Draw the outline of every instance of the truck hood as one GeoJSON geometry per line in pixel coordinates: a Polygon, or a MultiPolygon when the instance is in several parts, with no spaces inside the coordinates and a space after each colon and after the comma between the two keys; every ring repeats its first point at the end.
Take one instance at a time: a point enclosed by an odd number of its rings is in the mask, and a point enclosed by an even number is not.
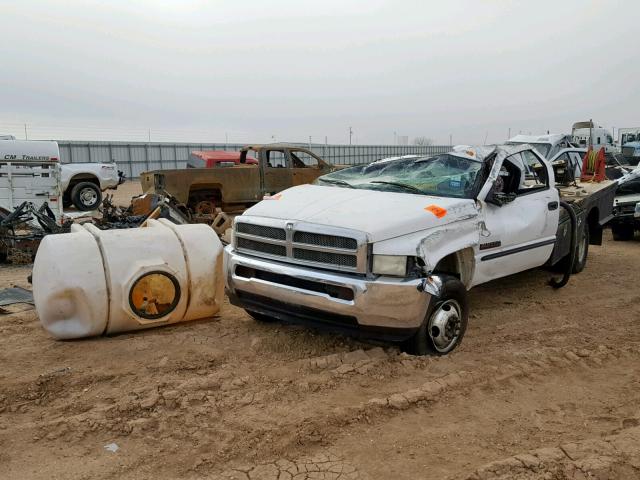
{"type": "Polygon", "coordinates": [[[323,225],[353,229],[367,233],[371,242],[376,242],[444,225],[477,216],[475,200],[430,196],[414,194],[311,185],[302,185],[285,190],[279,194],[264,200],[245,211],[244,215],[305,222],[323,225]]]}

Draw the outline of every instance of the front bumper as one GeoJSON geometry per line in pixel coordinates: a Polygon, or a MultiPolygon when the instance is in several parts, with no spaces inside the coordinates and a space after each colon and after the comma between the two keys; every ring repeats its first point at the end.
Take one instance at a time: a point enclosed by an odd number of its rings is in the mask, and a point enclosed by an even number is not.
{"type": "Polygon", "coordinates": [[[419,289],[423,279],[399,279],[388,277],[379,277],[373,280],[352,274],[336,273],[274,262],[235,252],[230,245],[224,250],[227,293],[232,304],[282,320],[345,331],[363,336],[391,340],[402,340],[408,338],[419,328],[425,317],[430,298],[429,294],[419,289]]]}
{"type": "Polygon", "coordinates": [[[627,210],[627,211],[615,213],[613,217],[610,222],[611,225],[634,225],[635,229],[640,227],[640,217],[636,216],[635,211],[631,211],[627,210]]]}

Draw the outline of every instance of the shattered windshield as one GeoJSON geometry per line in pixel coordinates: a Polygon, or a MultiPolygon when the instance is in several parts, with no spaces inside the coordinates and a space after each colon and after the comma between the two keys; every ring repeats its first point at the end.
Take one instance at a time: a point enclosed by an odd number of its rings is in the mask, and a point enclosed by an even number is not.
{"type": "Polygon", "coordinates": [[[452,154],[442,154],[432,157],[404,158],[392,160],[384,160],[361,166],[357,166],[337,171],[318,178],[314,183],[318,185],[385,191],[464,198],[473,198],[475,191],[475,184],[482,166],[482,161],[452,154]]]}

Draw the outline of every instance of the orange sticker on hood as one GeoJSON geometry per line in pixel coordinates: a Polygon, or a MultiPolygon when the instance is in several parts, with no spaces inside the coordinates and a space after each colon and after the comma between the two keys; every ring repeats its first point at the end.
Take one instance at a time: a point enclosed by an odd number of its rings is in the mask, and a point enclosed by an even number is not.
{"type": "Polygon", "coordinates": [[[263,200],[279,200],[282,196],[282,194],[279,194],[275,195],[272,196],[270,195],[265,195],[263,196],[263,200]]]}
{"type": "Polygon", "coordinates": [[[424,210],[428,211],[434,214],[437,218],[441,218],[447,215],[447,210],[434,204],[433,204],[424,208],[424,210]]]}

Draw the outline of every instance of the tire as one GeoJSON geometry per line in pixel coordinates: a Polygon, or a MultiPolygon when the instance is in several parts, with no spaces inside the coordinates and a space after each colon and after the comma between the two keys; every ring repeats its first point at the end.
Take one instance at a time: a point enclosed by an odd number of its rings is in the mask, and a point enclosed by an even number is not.
{"type": "Polygon", "coordinates": [[[87,211],[94,210],[99,206],[102,201],[102,193],[99,187],[95,184],[91,182],[80,182],[74,186],[71,192],[71,199],[74,206],[81,211],[87,211]]]}
{"type": "Polygon", "coordinates": [[[278,320],[277,319],[267,315],[257,312],[245,309],[245,312],[249,315],[255,320],[261,323],[270,323],[275,322],[278,320]]]}
{"type": "MultiPolygon", "coordinates": [[[[572,274],[580,273],[585,267],[587,262],[589,245],[589,232],[587,223],[583,223],[583,227],[579,233],[577,241],[577,246],[572,270],[572,274]]],[[[563,273],[566,269],[569,256],[568,254],[551,267],[551,271],[563,273]]]]}
{"type": "Polygon", "coordinates": [[[580,234],[577,241],[575,256],[573,264],[572,273],[575,274],[579,273],[583,271],[586,265],[588,256],[589,244],[589,238],[590,240],[588,224],[587,226],[586,220],[583,224],[580,234]]]}
{"type": "Polygon", "coordinates": [[[634,236],[634,229],[632,225],[620,224],[615,224],[611,226],[614,241],[625,241],[632,240],[634,236]]]}
{"type": "Polygon", "coordinates": [[[454,350],[461,342],[466,331],[469,313],[466,288],[460,280],[450,275],[441,275],[443,282],[440,296],[430,298],[426,316],[417,332],[402,344],[402,349],[406,352],[413,355],[445,355],[454,350]],[[450,331],[455,328],[455,334],[447,336],[445,332],[450,331]],[[451,316],[452,309],[454,318],[451,316]]]}

